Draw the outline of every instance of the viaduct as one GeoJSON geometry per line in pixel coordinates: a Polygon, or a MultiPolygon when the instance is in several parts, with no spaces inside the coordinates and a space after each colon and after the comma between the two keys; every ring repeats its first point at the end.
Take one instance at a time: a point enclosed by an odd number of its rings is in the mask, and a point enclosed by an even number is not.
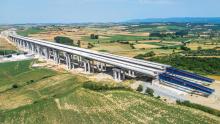
{"type": "Polygon", "coordinates": [[[89,73],[96,72],[102,72],[106,71],[107,67],[111,67],[113,72],[113,78],[120,81],[125,79],[125,77],[129,77],[133,78],[139,75],[145,76],[153,79],[157,79],[159,74],[165,72],[166,68],[170,66],[162,64],[152,62],[135,59],[116,55],[110,54],[108,53],[98,52],[86,49],[51,42],[29,38],[17,35],[9,35],[8,38],[17,46],[22,49],[24,49],[31,53],[39,55],[40,57],[44,57],[45,59],[49,59],[54,60],[56,64],[58,64],[62,63],[66,65],[68,69],[73,69],[77,67],[85,68],[84,69],[84,71],[89,73]]]}
{"type": "Polygon", "coordinates": [[[115,80],[121,81],[128,77],[131,78],[135,78],[140,76],[146,77],[146,79],[157,80],[161,83],[164,83],[173,87],[187,91],[208,95],[213,94],[214,90],[202,85],[205,83],[209,84],[214,82],[214,80],[209,78],[192,73],[174,68],[168,65],[147,61],[132,58],[101,52],[94,51],[82,48],[51,42],[21,36],[16,34],[14,31],[10,32],[4,31],[6,32],[2,32],[2,35],[6,36],[11,42],[20,48],[32,53],[49,60],[53,60],[57,64],[65,64],[68,69],[83,68],[85,72],[89,73],[110,71],[112,75],[115,80]]]}

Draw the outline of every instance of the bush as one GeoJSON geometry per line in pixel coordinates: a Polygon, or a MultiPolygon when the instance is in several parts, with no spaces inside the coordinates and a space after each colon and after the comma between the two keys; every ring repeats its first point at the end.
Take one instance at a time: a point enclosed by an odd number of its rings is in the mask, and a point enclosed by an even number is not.
{"type": "Polygon", "coordinates": [[[154,90],[150,88],[147,88],[145,91],[145,93],[149,95],[150,96],[154,96],[154,90]]]}
{"type": "Polygon", "coordinates": [[[185,54],[187,56],[219,56],[220,54],[220,50],[210,49],[202,49],[198,48],[199,50],[185,51],[181,53],[185,54]]]}
{"type": "Polygon", "coordinates": [[[16,51],[12,50],[0,50],[0,55],[6,55],[18,53],[16,51]]]}
{"type": "Polygon", "coordinates": [[[94,45],[90,43],[88,43],[88,49],[90,49],[94,47],[94,45]]]}
{"type": "Polygon", "coordinates": [[[108,84],[103,83],[99,83],[88,81],[89,82],[85,82],[83,85],[83,89],[84,88],[97,91],[113,90],[125,90],[125,89],[129,90],[129,88],[127,88],[121,85],[116,86],[108,84]]]}
{"type": "Polygon", "coordinates": [[[220,111],[212,108],[208,107],[198,104],[192,103],[188,101],[182,101],[184,102],[178,101],[176,101],[177,104],[182,105],[193,108],[198,109],[205,112],[215,115],[220,117],[220,111]]]}
{"type": "Polygon", "coordinates": [[[71,39],[67,37],[59,36],[58,36],[54,38],[55,42],[58,43],[68,45],[74,46],[74,41],[71,39]]]}
{"type": "Polygon", "coordinates": [[[133,43],[131,43],[129,44],[132,49],[135,49],[135,47],[133,43]]]}
{"type": "Polygon", "coordinates": [[[14,89],[18,88],[18,85],[17,84],[13,84],[12,87],[14,89]]]}
{"type": "Polygon", "coordinates": [[[190,51],[191,49],[187,47],[183,46],[181,46],[180,49],[186,51],[190,51]]]}
{"type": "Polygon", "coordinates": [[[30,81],[25,82],[28,84],[30,84],[36,82],[34,80],[30,80],[30,81]]]}
{"type": "Polygon", "coordinates": [[[92,39],[99,39],[99,35],[91,34],[90,37],[92,39]]]}
{"type": "Polygon", "coordinates": [[[156,55],[153,51],[149,51],[151,52],[148,52],[144,54],[140,54],[134,57],[134,58],[139,59],[144,59],[146,57],[152,57],[156,55]]]}
{"type": "Polygon", "coordinates": [[[143,86],[141,85],[139,85],[136,91],[141,92],[143,91],[143,86]]]}

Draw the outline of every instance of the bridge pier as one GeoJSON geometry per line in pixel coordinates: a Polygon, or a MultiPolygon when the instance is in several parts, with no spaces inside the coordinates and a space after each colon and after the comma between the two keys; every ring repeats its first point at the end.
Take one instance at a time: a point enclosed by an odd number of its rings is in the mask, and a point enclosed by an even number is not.
{"type": "Polygon", "coordinates": [[[107,71],[106,70],[106,64],[105,63],[97,62],[96,65],[97,70],[101,72],[107,71]]]}
{"type": "Polygon", "coordinates": [[[131,70],[128,70],[128,76],[133,77],[134,79],[135,75],[135,72],[131,70]]]}
{"type": "Polygon", "coordinates": [[[60,64],[60,58],[58,50],[55,50],[54,48],[53,53],[53,58],[56,64],[60,64]]]}
{"type": "Polygon", "coordinates": [[[113,79],[120,81],[124,80],[125,78],[125,71],[122,70],[117,68],[113,68],[113,79]]]}
{"type": "Polygon", "coordinates": [[[49,59],[49,51],[47,47],[44,47],[43,50],[44,55],[46,59],[49,59]]]}
{"type": "Polygon", "coordinates": [[[71,58],[71,54],[70,54],[66,52],[64,52],[65,61],[66,65],[69,70],[72,69],[71,58]]]}
{"type": "Polygon", "coordinates": [[[84,67],[84,71],[88,73],[92,72],[91,71],[91,65],[89,60],[85,60],[83,61],[84,67]]]}

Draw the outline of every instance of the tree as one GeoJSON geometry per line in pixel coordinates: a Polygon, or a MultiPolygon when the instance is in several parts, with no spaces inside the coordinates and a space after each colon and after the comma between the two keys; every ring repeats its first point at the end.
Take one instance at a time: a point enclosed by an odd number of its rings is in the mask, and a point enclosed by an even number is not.
{"type": "Polygon", "coordinates": [[[161,34],[158,32],[152,32],[152,34],[151,32],[149,36],[152,37],[161,37],[161,34]]]}
{"type": "Polygon", "coordinates": [[[181,46],[180,49],[186,51],[190,51],[191,49],[185,46],[181,46]]]}
{"type": "Polygon", "coordinates": [[[58,36],[54,38],[55,42],[58,43],[68,45],[74,46],[74,41],[71,39],[67,37],[59,36],[58,36]]]}
{"type": "Polygon", "coordinates": [[[81,47],[81,41],[79,39],[77,42],[78,47],[81,47]]]}
{"type": "Polygon", "coordinates": [[[183,31],[179,31],[175,33],[175,35],[183,37],[183,36],[188,35],[188,31],[184,30],[183,31]]]}
{"type": "Polygon", "coordinates": [[[17,84],[13,84],[12,87],[13,88],[15,89],[19,87],[18,86],[17,84]]]}
{"type": "Polygon", "coordinates": [[[90,49],[94,47],[94,45],[90,43],[88,43],[88,48],[90,49]]]}
{"type": "Polygon", "coordinates": [[[144,92],[150,96],[154,96],[153,93],[154,95],[154,90],[150,88],[148,88],[145,90],[146,91],[144,92]]]}
{"type": "Polygon", "coordinates": [[[99,35],[91,34],[90,37],[92,39],[98,39],[99,37],[99,35]]]}
{"type": "Polygon", "coordinates": [[[202,47],[200,46],[196,49],[200,51],[201,49],[202,51],[202,47]]]}
{"type": "Polygon", "coordinates": [[[141,85],[139,85],[137,89],[137,91],[142,92],[143,90],[143,86],[141,85]]]}

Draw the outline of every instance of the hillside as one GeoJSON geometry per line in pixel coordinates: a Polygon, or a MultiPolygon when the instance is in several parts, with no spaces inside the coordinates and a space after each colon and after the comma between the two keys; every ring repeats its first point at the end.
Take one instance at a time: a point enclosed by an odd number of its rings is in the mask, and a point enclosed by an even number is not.
{"type": "Polygon", "coordinates": [[[15,123],[19,124],[24,123],[28,124],[33,123],[43,123],[47,124],[58,123],[128,123],[196,123],[214,124],[219,123],[219,118],[197,110],[186,107],[170,104],[168,104],[158,99],[147,96],[145,96],[134,91],[126,90],[114,90],[96,91],[84,88],[83,84],[89,80],[84,77],[73,75],[67,72],[58,72],[50,69],[42,68],[35,68],[31,67],[33,61],[27,61],[4,63],[0,63],[0,90],[1,88],[0,97],[1,100],[0,105],[0,123],[6,124],[15,123]],[[11,76],[20,80],[11,80],[11,76]],[[15,83],[18,87],[13,87],[15,83]]]}
{"type": "Polygon", "coordinates": [[[178,18],[154,18],[142,19],[138,19],[130,20],[127,22],[136,23],[147,23],[145,22],[149,23],[154,22],[152,23],[157,22],[163,22],[161,23],[168,22],[184,23],[217,23],[215,24],[219,23],[218,24],[220,23],[220,18],[218,17],[182,17],[178,18]]]}

